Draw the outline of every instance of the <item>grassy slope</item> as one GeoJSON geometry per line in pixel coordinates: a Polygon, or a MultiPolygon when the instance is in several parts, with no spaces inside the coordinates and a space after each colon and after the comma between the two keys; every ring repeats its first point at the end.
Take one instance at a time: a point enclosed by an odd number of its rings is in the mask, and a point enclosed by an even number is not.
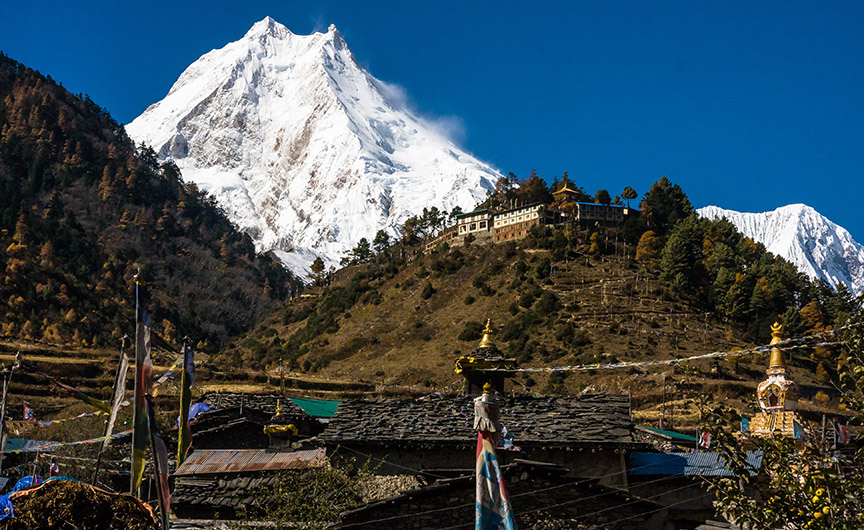
{"type": "MultiPolygon", "coordinates": [[[[671,294],[652,273],[621,254],[587,258],[583,247],[581,257],[567,262],[552,262],[557,271],[554,277],[538,278],[536,268],[551,256],[546,250],[476,243],[462,252],[456,272],[433,272],[436,262],[448,263],[447,252],[418,257],[400,268],[398,274],[370,281],[368,290],[381,296],[367,296],[337,316],[338,330],[303,341],[293,374],[375,383],[379,392],[399,390],[412,393],[458,388],[459,377],[453,371],[453,360],[475,348],[478,340],[458,340],[467,322],[492,319],[496,341],[503,351],[519,358],[523,367],[555,366],[631,360],[667,359],[755,345],[739,330],[671,294]],[[538,288],[555,294],[560,310],[543,313],[522,305],[514,316],[510,307],[538,288]],[[506,341],[501,329],[526,320],[527,347],[517,339],[506,341]],[[422,295],[428,281],[436,291],[427,299],[422,295]],[[520,276],[519,261],[527,265],[529,270],[520,276]],[[478,276],[489,286],[484,290],[478,276]]],[[[632,391],[637,416],[648,420],[657,419],[665,376],[674,384],[680,419],[686,415],[680,409],[687,408],[690,421],[695,419],[693,406],[684,403],[705,391],[718,400],[732,399],[742,410],[752,406],[754,386],[764,378],[765,355],[733,362],[702,361],[676,367],[664,366],[642,369],[575,372],[563,379],[545,374],[527,374],[517,377],[512,391],[554,392],[575,393],[585,390],[620,392],[632,391]]],[[[314,289],[308,293],[316,297],[290,302],[237,342],[229,354],[242,357],[244,366],[262,369],[281,355],[288,359],[298,351],[290,339],[308,320],[285,324],[285,312],[299,313],[323,305],[333,293],[345,288],[351,276],[365,269],[372,277],[379,264],[343,269],[337,282],[326,290],[314,289]]],[[[814,366],[805,358],[799,358],[789,372],[802,385],[814,384],[814,366]]]]}

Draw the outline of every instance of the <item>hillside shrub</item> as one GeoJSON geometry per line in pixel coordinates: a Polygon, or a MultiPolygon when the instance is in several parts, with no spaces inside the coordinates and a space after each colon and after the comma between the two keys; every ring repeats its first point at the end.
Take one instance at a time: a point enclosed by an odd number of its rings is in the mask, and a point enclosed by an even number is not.
{"type": "Polygon", "coordinates": [[[464,325],[462,332],[458,335],[458,340],[463,341],[478,341],[482,336],[483,329],[485,328],[484,324],[476,321],[467,321],[464,325]]]}
{"type": "Polygon", "coordinates": [[[542,294],[537,304],[536,310],[540,313],[549,315],[557,313],[560,304],[556,295],[551,292],[547,291],[542,294]]]}

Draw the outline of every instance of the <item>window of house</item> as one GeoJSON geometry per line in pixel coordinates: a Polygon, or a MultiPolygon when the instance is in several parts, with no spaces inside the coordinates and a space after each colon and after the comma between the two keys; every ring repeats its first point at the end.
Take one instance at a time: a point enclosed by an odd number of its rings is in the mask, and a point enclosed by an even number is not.
{"type": "Polygon", "coordinates": [[[479,224],[479,228],[482,228],[480,229],[486,228],[486,221],[481,221],[479,224]]]}
{"type": "Polygon", "coordinates": [[[471,223],[469,227],[469,230],[474,231],[472,230],[476,230],[476,223],[471,223]]]}

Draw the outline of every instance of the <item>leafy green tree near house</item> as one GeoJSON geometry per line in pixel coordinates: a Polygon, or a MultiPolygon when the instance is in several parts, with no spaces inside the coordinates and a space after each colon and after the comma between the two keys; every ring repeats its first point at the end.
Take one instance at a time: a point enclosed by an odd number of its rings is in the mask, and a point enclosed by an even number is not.
{"type": "Polygon", "coordinates": [[[647,228],[652,230],[659,236],[664,236],[676,223],[692,214],[694,210],[688,198],[679,185],[671,183],[667,177],[663,177],[652,185],[641,204],[642,218],[647,228]]]}
{"type": "Polygon", "coordinates": [[[601,189],[596,192],[594,200],[597,204],[607,205],[611,204],[611,197],[608,191],[609,190],[601,189]]]}

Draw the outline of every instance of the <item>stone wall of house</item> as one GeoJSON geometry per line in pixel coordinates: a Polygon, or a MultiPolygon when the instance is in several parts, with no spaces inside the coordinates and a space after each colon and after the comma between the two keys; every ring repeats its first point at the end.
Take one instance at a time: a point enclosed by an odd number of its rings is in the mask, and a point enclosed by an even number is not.
{"type": "MultiPolygon", "coordinates": [[[[357,447],[353,453],[351,446],[343,446],[341,450],[328,450],[329,455],[338,454],[352,458],[357,466],[364,464],[371,457],[371,464],[375,474],[384,475],[402,475],[413,471],[434,470],[463,470],[470,474],[474,472],[476,455],[474,447],[452,448],[436,448],[432,449],[389,447],[379,448],[357,447]]],[[[602,485],[626,487],[626,469],[624,459],[618,449],[551,447],[535,447],[525,446],[521,452],[499,451],[498,456],[500,462],[505,465],[519,459],[556,464],[569,470],[568,476],[574,477],[599,478],[602,485]]],[[[451,472],[446,476],[455,476],[451,472]]]]}
{"type": "MultiPolygon", "coordinates": [[[[518,528],[566,529],[597,527],[609,530],[669,530],[675,528],[666,524],[667,510],[653,503],[636,501],[610,489],[598,486],[590,487],[568,477],[536,477],[517,472],[507,478],[507,485],[518,528]]],[[[473,477],[448,487],[430,488],[424,493],[399,497],[371,505],[364,509],[346,514],[338,528],[393,530],[431,530],[463,525],[467,528],[473,527],[475,494],[473,477]]]]}

